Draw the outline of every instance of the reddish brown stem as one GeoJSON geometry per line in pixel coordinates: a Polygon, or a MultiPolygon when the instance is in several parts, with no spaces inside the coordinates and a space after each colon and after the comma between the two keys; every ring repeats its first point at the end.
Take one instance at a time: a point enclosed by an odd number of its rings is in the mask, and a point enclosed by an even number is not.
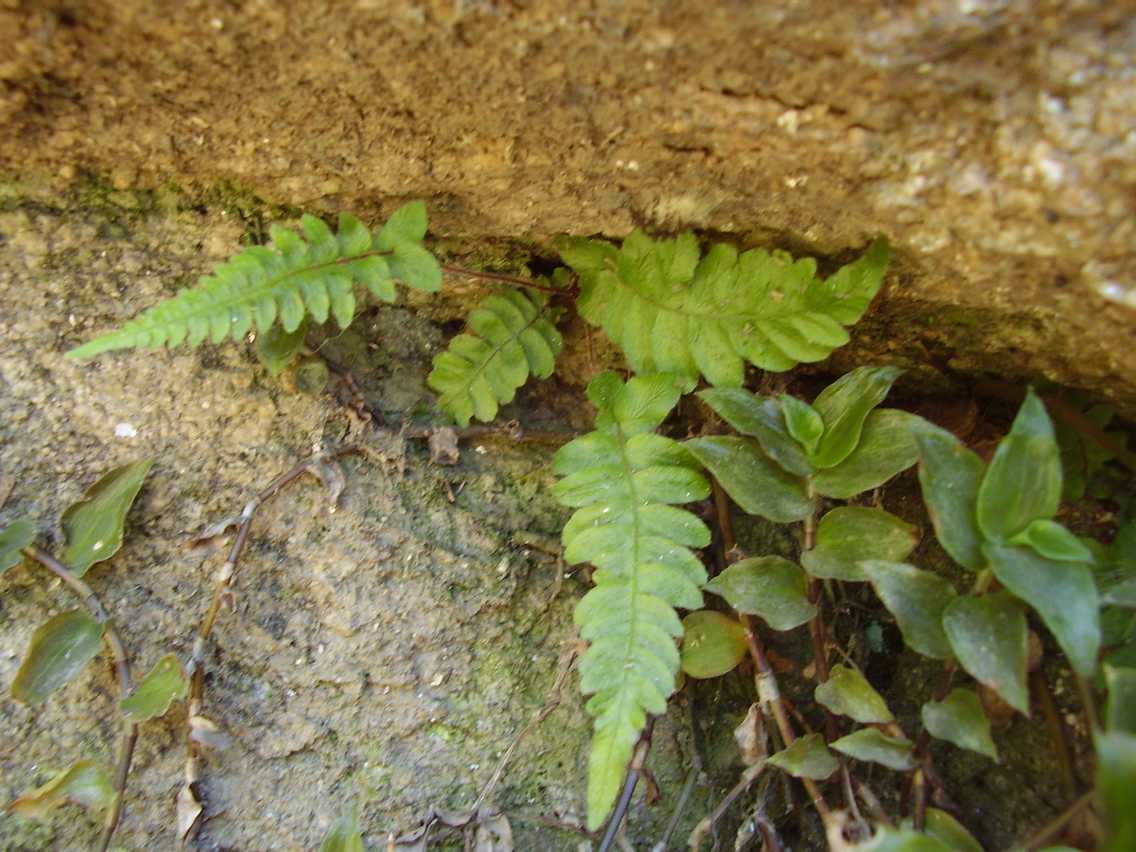
{"type": "Polygon", "coordinates": [[[566,289],[542,284],[515,276],[499,273],[488,272],[468,269],[452,265],[442,264],[441,267],[445,272],[509,284],[529,289],[548,293],[572,296],[576,295],[575,289],[566,289]]]}

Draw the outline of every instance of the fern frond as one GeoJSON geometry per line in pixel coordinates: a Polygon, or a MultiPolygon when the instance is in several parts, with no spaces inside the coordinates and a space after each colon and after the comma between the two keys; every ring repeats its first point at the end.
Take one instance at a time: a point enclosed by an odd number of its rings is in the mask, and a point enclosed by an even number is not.
{"type": "Polygon", "coordinates": [[[740,253],[726,244],[714,245],[701,261],[698,244],[690,232],[674,240],[655,241],[636,230],[618,248],[602,242],[574,238],[561,247],[561,258],[579,274],[581,290],[578,306],[582,317],[603,330],[622,350],[635,373],[667,372],[683,377],[686,389],[693,388],[701,374],[713,385],[742,386],[746,360],[763,370],[784,371],[799,363],[820,361],[850,339],[845,328],[859,319],[880,287],[890,254],[887,241],[879,237],[862,256],[824,281],[816,277],[816,263],[811,257],[794,261],[784,253],[757,249],[740,253]]]}
{"type": "Polygon", "coordinates": [[[471,314],[467,322],[470,334],[460,334],[452,340],[448,350],[435,356],[434,367],[427,380],[430,387],[440,394],[439,405],[462,427],[468,426],[471,417],[490,422],[496,416],[499,404],[511,402],[517,389],[528,380],[530,374],[546,379],[553,373],[556,357],[562,349],[562,337],[550,320],[546,296],[540,293],[529,296],[511,288],[486,298],[471,314]]]}
{"type": "Polygon", "coordinates": [[[555,472],[563,478],[552,489],[559,502],[577,509],[563,530],[564,558],[570,563],[590,562],[598,568],[592,576],[596,586],[578,603],[574,618],[589,646],[580,663],[583,693],[592,695],[586,707],[596,720],[589,762],[588,823],[593,830],[606,818],[619,791],[625,769],[648,714],[663,714],[681,661],[674,640],[683,634],[675,607],[695,609],[702,605],[701,585],[707,580],[703,564],[690,548],[707,546],[710,532],[698,518],[674,505],[704,498],[710,490],[695,461],[679,443],[653,432],[676,404],[681,392],[672,377],[659,375],[632,378],[625,384],[612,372],[604,372],[589,384],[588,395],[597,408],[596,430],[563,446],[554,457],[555,472]]]}
{"type": "Polygon", "coordinates": [[[216,268],[214,275],[201,277],[197,285],[149,309],[119,329],[95,339],[67,353],[70,358],[83,360],[113,349],[173,347],[185,342],[194,347],[208,338],[215,343],[240,339],[254,326],[263,335],[278,321],[288,334],[296,330],[307,315],[323,324],[331,314],[344,329],[355,316],[354,282],[362,284],[381,301],[394,301],[396,279],[413,288],[433,292],[441,287],[441,270],[435,258],[420,245],[427,226],[425,203],[416,200],[397,210],[381,230],[373,234],[353,216],[341,213],[336,234],[322,220],[306,214],[301,220],[303,235],[279,226],[271,228],[272,246],[250,246],[216,268]]]}

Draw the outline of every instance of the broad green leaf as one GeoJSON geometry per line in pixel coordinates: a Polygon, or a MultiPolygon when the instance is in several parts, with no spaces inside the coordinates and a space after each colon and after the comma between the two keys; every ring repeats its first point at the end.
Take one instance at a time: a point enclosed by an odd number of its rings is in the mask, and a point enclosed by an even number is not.
{"type": "Polygon", "coordinates": [[[104,626],[83,610],[74,609],[56,615],[33,632],[31,642],[11,687],[13,697],[27,705],[40,704],[82,670],[99,653],[104,626]]]}
{"type": "Polygon", "coordinates": [[[950,742],[958,747],[984,754],[997,762],[999,759],[997,749],[991,735],[991,728],[978,695],[969,689],[956,688],[941,702],[930,701],[924,704],[922,710],[922,719],[924,727],[932,736],[950,742]]]}
{"type": "Polygon", "coordinates": [[[923,498],[940,544],[957,563],[972,571],[978,571],[985,565],[981,550],[982,535],[978,528],[975,511],[978,492],[985,469],[983,461],[947,431],[930,427],[916,434],[920,457],[919,476],[923,498]]]}
{"type": "Polygon", "coordinates": [[[824,421],[819,413],[810,405],[788,394],[783,394],[779,397],[784,415],[786,426],[790,435],[810,454],[815,453],[825,429],[824,421]]]}
{"type": "Polygon", "coordinates": [[[895,380],[903,373],[902,369],[890,367],[860,367],[849,372],[823,390],[813,403],[813,407],[820,415],[824,424],[824,431],[815,452],[810,455],[810,461],[816,468],[830,468],[842,462],[856,447],[860,440],[864,422],[869,413],[883,401],[895,380]]]}
{"type": "Polygon", "coordinates": [[[1136,847],[1136,735],[1118,731],[1109,731],[1096,734],[1095,741],[1097,760],[1096,785],[1099,802],[1103,807],[1107,829],[1105,839],[1101,847],[1102,852],[1129,852],[1136,847]]]}
{"type": "Polygon", "coordinates": [[[908,564],[874,560],[860,563],[860,567],[882,601],[895,618],[907,646],[925,656],[937,659],[945,659],[951,656],[951,647],[942,625],[944,611],[956,596],[955,590],[947,580],[930,572],[920,570],[908,564]]]}
{"type": "Polygon", "coordinates": [[[976,509],[978,526],[989,541],[1006,542],[1022,531],[1034,520],[1052,518],[1057,511],[1062,491],[1062,477],[1059,451],[1052,424],[1041,401],[1030,388],[1009,433],[999,444],[979,488],[976,509]]]}
{"type": "Polygon", "coordinates": [[[259,361],[272,376],[276,376],[292,363],[303,347],[307,330],[307,323],[302,322],[291,334],[278,325],[274,325],[265,332],[258,334],[256,340],[256,354],[259,361]]]}
{"type": "MultiPolygon", "coordinates": [[[[945,811],[928,806],[925,813],[925,832],[927,836],[937,839],[953,852],[984,852],[983,848],[968,830],[952,816],[945,811]]],[[[902,828],[911,828],[910,820],[904,820],[902,828]]]]}
{"type": "Polygon", "coordinates": [[[718,612],[707,610],[698,610],[687,615],[683,620],[684,637],[681,652],[682,670],[691,677],[698,679],[714,678],[731,671],[745,657],[747,649],[745,628],[736,620],[718,612]]]}
{"type": "Polygon", "coordinates": [[[376,240],[376,248],[383,250],[391,248],[395,244],[405,242],[420,242],[425,236],[428,226],[428,217],[425,202],[421,200],[414,200],[399,207],[390,217],[380,233],[382,237],[376,240]]]}
{"type": "Polygon", "coordinates": [[[116,796],[109,773],[103,766],[89,759],[83,759],[75,762],[68,768],[58,773],[47,783],[22,795],[7,806],[6,811],[28,819],[42,820],[55,808],[67,803],[76,804],[88,809],[103,810],[111,806],[116,796]]]}
{"type": "Polygon", "coordinates": [[[21,562],[23,558],[22,550],[34,543],[37,533],[36,527],[31,521],[22,518],[14,521],[3,529],[0,533],[0,575],[21,562]]]}
{"type": "Polygon", "coordinates": [[[885,701],[869,683],[859,670],[837,663],[831,669],[829,679],[816,687],[815,694],[816,701],[835,714],[847,716],[862,724],[893,722],[894,718],[885,701]]]}
{"type": "Polygon", "coordinates": [[[1115,667],[1105,663],[1103,670],[1108,696],[1105,716],[1107,728],[1136,735],[1136,669],[1115,667]]]}
{"type": "Polygon", "coordinates": [[[1039,519],[1032,522],[1020,533],[1010,540],[1010,544],[1030,547],[1043,557],[1057,561],[1084,563],[1093,563],[1093,553],[1078,537],[1056,522],[1048,519],[1039,519]]]}
{"type": "Polygon", "coordinates": [[[823,517],[817,527],[815,548],[803,553],[801,559],[802,566],[814,577],[850,581],[863,581],[867,579],[857,563],[866,560],[902,561],[914,549],[919,539],[918,529],[884,510],[865,507],[849,506],[835,508],[823,517]]]}
{"type": "Polygon", "coordinates": [[[915,464],[918,457],[918,449],[915,437],[917,432],[925,428],[926,422],[917,416],[897,409],[877,409],[870,412],[864,422],[859,444],[842,462],[835,466],[816,472],[812,481],[815,491],[824,496],[841,499],[847,499],[884,484],[893,477],[915,464]]]}
{"type": "Polygon", "coordinates": [[[768,763],[798,778],[808,778],[814,780],[824,780],[831,776],[839,766],[837,758],[833,756],[825,744],[823,736],[819,734],[810,734],[798,738],[786,748],[770,757],[768,763]]]}
{"type": "Polygon", "coordinates": [[[759,397],[741,388],[710,388],[697,393],[719,416],[740,433],[757,439],[765,453],[789,473],[804,476],[814,472],[802,447],[790,433],[784,415],[784,406],[775,399],[767,397],[759,397]]]}
{"type": "Polygon", "coordinates": [[[744,559],[730,566],[706,585],[705,590],[721,596],[738,612],[761,617],[775,630],[786,631],[805,623],[816,615],[816,607],[808,601],[807,587],[808,581],[802,569],[793,562],[778,556],[765,556],[744,559]]]}
{"type": "Polygon", "coordinates": [[[1027,631],[1024,608],[1018,600],[1005,593],[994,593],[979,598],[967,596],[957,598],[946,607],[943,617],[943,626],[953,650],[961,666],[977,680],[994,690],[1010,705],[1028,717],[1030,708],[1026,679],[1027,653],[1027,631]]]}
{"type": "Polygon", "coordinates": [[[1057,562],[1046,558],[1027,548],[985,544],[983,551],[997,579],[1011,592],[1035,609],[1052,632],[1076,671],[1087,677],[1095,671],[1101,640],[1098,593],[1091,573],[1087,565],[1070,562],[1057,562]]]}
{"type": "Polygon", "coordinates": [[[747,513],[761,516],[779,523],[786,523],[803,520],[813,512],[813,505],[806,493],[804,480],[786,472],[767,457],[756,442],[747,438],[716,436],[690,439],[682,443],[718,481],[733,500],[747,513]]]}
{"type": "Polygon", "coordinates": [[[61,522],[67,543],[62,559],[76,576],[82,577],[90,566],[113,556],[121,547],[126,514],[134,501],[153,462],[148,459],[126,464],[111,470],[86,491],[82,499],[64,511],[61,522]]]}
{"type": "Polygon", "coordinates": [[[321,844],[319,852],[364,852],[364,846],[362,833],[358,824],[358,815],[353,812],[341,817],[331,828],[321,844]]]}
{"type": "Polygon", "coordinates": [[[875,728],[864,728],[841,738],[831,744],[832,748],[848,756],[861,761],[878,763],[894,770],[903,771],[913,769],[916,765],[913,754],[913,745],[908,739],[891,736],[875,728]]]}
{"type": "Polygon", "coordinates": [[[164,715],[174,701],[184,699],[188,689],[188,683],[181,665],[173,653],[165,655],[135,688],[129,696],[120,702],[120,708],[125,717],[136,722],[141,722],[164,715]]]}
{"type": "Polygon", "coordinates": [[[740,253],[724,243],[713,246],[700,261],[697,240],[689,232],[673,240],[656,241],[635,230],[620,247],[581,239],[563,240],[559,249],[564,262],[578,274],[581,292],[576,305],[585,321],[603,328],[608,337],[622,349],[634,373],[668,372],[677,376],[687,390],[693,388],[702,374],[712,385],[737,387],[743,383],[746,361],[766,370],[785,371],[798,363],[820,361],[849,340],[845,326],[857,321],[881,284],[889,253],[886,241],[879,238],[862,257],[823,282],[816,277],[816,262],[810,259],[794,261],[784,255],[758,249],[740,253]]]}
{"type": "Polygon", "coordinates": [[[848,848],[857,852],[964,852],[965,847],[953,847],[945,844],[938,838],[929,834],[919,833],[907,828],[894,829],[887,826],[881,826],[869,841],[848,848]]]}

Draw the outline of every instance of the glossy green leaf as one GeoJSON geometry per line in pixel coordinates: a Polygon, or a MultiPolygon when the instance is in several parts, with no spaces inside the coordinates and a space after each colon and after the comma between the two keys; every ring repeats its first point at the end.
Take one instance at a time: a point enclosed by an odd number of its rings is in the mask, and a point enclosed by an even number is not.
{"type": "Polygon", "coordinates": [[[711,388],[700,391],[697,395],[711,407],[723,420],[740,433],[757,439],[765,453],[786,471],[799,476],[805,476],[813,472],[802,446],[790,433],[785,419],[783,403],[769,397],[761,397],[739,388],[711,388]]]}
{"type": "Polygon", "coordinates": [[[1136,669],[1116,667],[1106,664],[1102,667],[1108,694],[1105,717],[1107,729],[1136,734],[1136,669]]]}
{"type": "Polygon", "coordinates": [[[687,615],[683,620],[684,636],[681,651],[681,665],[684,672],[691,677],[701,679],[718,677],[732,670],[745,657],[747,649],[745,628],[736,620],[718,612],[707,610],[698,610],[687,615]]]}
{"type": "Polygon", "coordinates": [[[76,576],[83,576],[90,566],[113,556],[121,547],[126,515],[140,490],[153,461],[148,459],[122,465],[107,473],[85,492],[83,498],[64,512],[61,522],[67,543],[63,555],[63,560],[76,576]]]}
{"type": "Polygon", "coordinates": [[[68,768],[58,773],[44,785],[23,794],[7,806],[7,812],[29,819],[43,820],[55,808],[67,803],[76,804],[92,810],[102,810],[112,806],[116,796],[108,771],[100,764],[87,758],[75,762],[68,768]]]}
{"type": "Polygon", "coordinates": [[[861,562],[860,567],[882,601],[895,618],[906,645],[922,655],[936,659],[945,659],[951,656],[951,647],[942,625],[943,612],[956,597],[956,592],[948,581],[930,572],[921,570],[907,564],[882,561],[861,562]]]}
{"type": "Polygon", "coordinates": [[[962,852],[962,849],[946,845],[938,838],[929,834],[919,833],[907,828],[897,829],[881,825],[871,840],[848,848],[857,852],[962,852]]]}
{"type": "Polygon", "coordinates": [[[1088,564],[1093,562],[1093,553],[1079,538],[1057,522],[1046,519],[1039,519],[1030,523],[1025,529],[1010,540],[1010,544],[1030,547],[1040,555],[1050,560],[1088,564]]]}
{"type": "Polygon", "coordinates": [[[1095,741],[1097,760],[1096,785],[1098,800],[1103,807],[1106,825],[1105,841],[1100,846],[1101,852],[1129,852],[1136,847],[1136,735],[1118,731],[1110,731],[1096,734],[1095,741]]]}
{"type": "Polygon", "coordinates": [[[259,362],[275,377],[293,362],[303,347],[307,330],[307,324],[302,322],[293,332],[288,332],[278,325],[274,325],[266,331],[257,335],[255,351],[259,362]]]}
{"type": "Polygon", "coordinates": [[[891,722],[895,719],[881,695],[871,686],[859,670],[837,663],[831,669],[829,679],[816,687],[815,694],[816,701],[835,714],[847,716],[862,724],[891,722]]]}
{"type": "Polygon", "coordinates": [[[1026,683],[1027,647],[1027,631],[1024,608],[1018,600],[1004,592],[977,597],[967,596],[956,598],[944,611],[943,626],[953,650],[961,666],[977,680],[995,690],[1010,706],[1029,716],[1029,698],[1026,683]]]}
{"type": "Polygon", "coordinates": [[[863,581],[867,579],[858,564],[864,560],[902,561],[914,549],[919,539],[918,528],[881,509],[853,506],[835,508],[826,514],[817,526],[815,548],[803,553],[801,559],[802,566],[814,577],[850,581],[863,581]]]}
{"type": "Polygon", "coordinates": [[[36,527],[31,521],[22,518],[14,521],[4,528],[0,535],[0,575],[21,562],[23,558],[22,550],[34,543],[37,535],[36,527]]]}
{"type": "Polygon", "coordinates": [[[925,428],[926,422],[917,416],[901,410],[884,408],[872,411],[865,419],[859,443],[847,458],[837,465],[817,472],[813,478],[813,486],[816,492],[824,496],[841,499],[847,499],[882,485],[895,476],[915,464],[918,457],[918,448],[915,437],[917,432],[925,428]]]}
{"type": "Polygon", "coordinates": [[[984,711],[980,700],[976,693],[968,689],[956,688],[941,702],[930,701],[924,704],[922,710],[922,719],[924,727],[932,736],[950,742],[958,747],[983,754],[996,761],[1000,760],[992,737],[990,723],[984,711]]]}
{"type": "Polygon", "coordinates": [[[816,607],[808,601],[807,587],[808,581],[802,569],[793,562],[778,556],[765,556],[744,559],[730,566],[706,585],[705,590],[721,596],[738,612],[759,616],[775,630],[790,630],[812,619],[816,614],[816,607]]]}
{"type": "Polygon", "coordinates": [[[129,696],[120,702],[120,708],[126,718],[139,722],[164,715],[174,701],[184,699],[188,690],[188,682],[181,665],[173,653],[165,655],[135,688],[129,696]]]}
{"type": "Polygon", "coordinates": [[[806,493],[804,480],[788,473],[769,459],[755,440],[739,437],[717,436],[690,439],[682,443],[718,481],[729,495],[744,511],[782,524],[802,520],[811,514],[814,506],[806,493]]]}
{"type": "MultiPolygon", "coordinates": [[[[943,843],[951,852],[984,852],[983,848],[968,830],[950,814],[937,808],[927,807],[925,814],[925,822],[924,827],[926,835],[936,839],[943,843]]],[[[904,820],[903,827],[909,828],[908,821],[904,820]]]]}
{"type": "Polygon", "coordinates": [[[839,766],[837,758],[832,755],[820,734],[809,734],[798,738],[786,748],[770,757],[768,763],[798,778],[808,778],[814,780],[824,780],[831,776],[839,766]]]}
{"type": "Polygon", "coordinates": [[[888,735],[875,728],[864,728],[841,738],[831,744],[832,748],[848,756],[861,761],[877,763],[898,771],[912,770],[916,765],[912,743],[906,739],[888,735]]]}
{"type": "Polygon", "coordinates": [[[1076,671],[1088,678],[1095,670],[1101,642],[1098,593],[1090,569],[1084,564],[1052,561],[1027,548],[986,544],[983,550],[995,576],[1008,590],[1034,608],[1052,632],[1076,671]]]}
{"type": "Polygon", "coordinates": [[[790,435],[810,454],[816,452],[825,429],[825,425],[820,413],[810,405],[788,394],[783,394],[779,397],[784,415],[786,426],[790,435]]]}
{"type": "Polygon", "coordinates": [[[362,833],[358,824],[358,815],[353,812],[343,816],[334,823],[322,842],[319,852],[364,852],[364,846],[362,833]]]}
{"type": "Polygon", "coordinates": [[[935,427],[922,430],[916,435],[920,459],[918,473],[924,501],[940,544],[956,562],[972,571],[979,571],[985,564],[981,550],[982,536],[977,524],[976,513],[977,495],[985,470],[983,461],[948,432],[935,427]]]}
{"type": "Polygon", "coordinates": [[[823,419],[824,431],[815,452],[810,455],[810,461],[816,468],[830,468],[842,462],[856,447],[860,440],[864,422],[869,413],[883,401],[895,380],[903,373],[902,369],[891,367],[860,367],[849,372],[824,389],[814,401],[813,407],[823,419]]]}
{"type": "Polygon", "coordinates": [[[74,609],[56,615],[34,631],[28,650],[12,684],[12,696],[27,705],[40,704],[82,670],[99,653],[104,626],[83,610],[74,609]]]}
{"type": "Polygon", "coordinates": [[[999,444],[979,488],[976,509],[977,522],[986,539],[996,542],[1006,542],[1025,529],[1032,521],[1052,518],[1057,511],[1062,491],[1062,477],[1059,450],[1051,421],[1040,400],[1031,389],[1017,415],[1010,432],[999,444]]]}

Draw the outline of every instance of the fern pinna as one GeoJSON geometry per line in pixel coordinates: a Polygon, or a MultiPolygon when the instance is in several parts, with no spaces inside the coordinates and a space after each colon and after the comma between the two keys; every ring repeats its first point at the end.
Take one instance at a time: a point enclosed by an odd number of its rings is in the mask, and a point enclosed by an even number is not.
{"type": "Polygon", "coordinates": [[[562,532],[565,559],[571,564],[589,562],[597,568],[593,576],[595,586],[578,604],[574,616],[589,647],[580,664],[583,692],[593,695],[586,707],[596,720],[588,773],[588,824],[593,830],[607,817],[619,790],[625,769],[648,714],[662,714],[674,687],[680,659],[675,640],[684,632],[674,608],[700,608],[706,573],[700,560],[689,548],[709,545],[710,531],[696,516],[673,505],[706,498],[710,489],[696,462],[678,442],[654,433],[682,394],[673,377],[660,375],[631,378],[625,385],[613,372],[604,372],[590,383],[587,394],[597,409],[596,430],[566,444],[555,454],[554,469],[562,478],[552,489],[558,501],[576,510],[562,532]]]}
{"type": "Polygon", "coordinates": [[[811,257],[794,261],[787,254],[756,249],[741,253],[726,244],[714,245],[702,260],[696,238],[688,232],[673,240],[656,241],[635,230],[619,249],[607,243],[582,239],[567,240],[561,248],[562,259],[579,274],[581,293],[577,306],[584,319],[600,327],[622,348],[632,369],[639,374],[665,372],[681,376],[686,390],[693,389],[700,375],[716,386],[742,386],[746,360],[763,370],[784,371],[802,362],[819,362],[850,339],[845,327],[858,321],[879,289],[890,256],[886,239],[877,239],[862,256],[824,281],[816,277],[816,263],[811,257]]]}
{"type": "Polygon", "coordinates": [[[416,200],[398,209],[382,229],[374,234],[353,216],[340,214],[337,234],[318,218],[306,214],[301,220],[303,235],[279,226],[271,229],[272,246],[250,246],[217,268],[213,275],[201,277],[198,285],[158,304],[117,330],[95,339],[67,353],[72,358],[85,359],[113,349],[201,344],[207,337],[217,344],[229,337],[238,341],[254,326],[265,335],[278,319],[286,332],[294,332],[308,315],[323,324],[331,314],[342,329],[352,322],[355,311],[354,282],[362,283],[377,298],[388,303],[395,299],[395,279],[421,291],[434,292],[441,287],[441,270],[436,260],[421,244],[427,228],[425,203],[416,200]]]}
{"type": "Polygon", "coordinates": [[[509,288],[484,300],[470,315],[467,322],[469,333],[460,334],[452,340],[447,350],[435,356],[433,369],[428,378],[428,385],[441,395],[437,404],[464,428],[473,416],[487,423],[496,417],[499,404],[511,402],[517,389],[526,382],[530,374],[545,379],[552,374],[556,358],[562,347],[562,338],[550,319],[547,296],[539,291],[530,296],[509,288]]]}

